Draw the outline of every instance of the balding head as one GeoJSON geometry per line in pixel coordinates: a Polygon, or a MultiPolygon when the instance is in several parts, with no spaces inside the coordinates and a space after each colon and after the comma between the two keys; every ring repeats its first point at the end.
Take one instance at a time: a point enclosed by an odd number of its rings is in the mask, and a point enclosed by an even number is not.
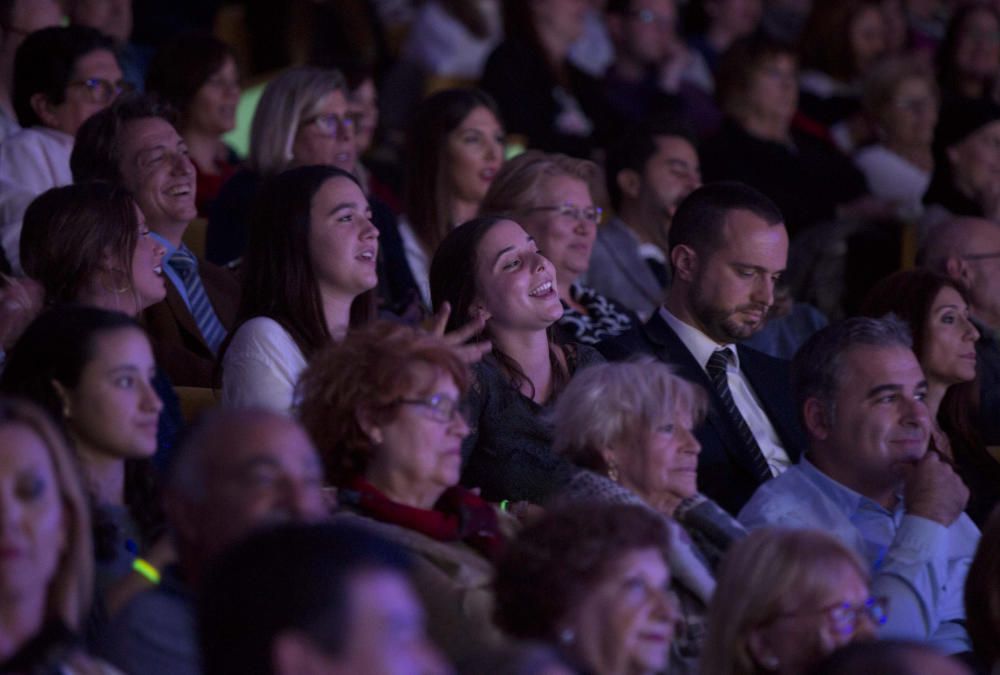
{"type": "Polygon", "coordinates": [[[932,227],[926,234],[918,252],[918,264],[945,274],[959,282],[968,290],[971,303],[970,309],[974,316],[994,329],[1000,328],[1000,225],[988,220],[976,218],[956,218],[932,227]]]}
{"type": "Polygon", "coordinates": [[[205,560],[248,532],[262,525],[287,521],[310,522],[326,518],[327,509],[322,493],[322,466],[314,447],[302,427],[291,418],[267,410],[221,409],[207,415],[182,445],[168,475],[167,486],[167,508],[170,525],[175,534],[182,561],[189,574],[197,574],[205,560]]]}

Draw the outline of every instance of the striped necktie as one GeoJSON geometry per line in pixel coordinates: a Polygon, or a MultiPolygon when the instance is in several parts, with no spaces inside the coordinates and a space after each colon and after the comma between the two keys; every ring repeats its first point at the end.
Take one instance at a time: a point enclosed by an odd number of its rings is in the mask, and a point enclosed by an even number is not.
{"type": "Polygon", "coordinates": [[[218,349],[226,335],[226,330],[218,318],[205,291],[199,275],[197,259],[187,248],[183,246],[175,250],[167,262],[178,274],[184,285],[187,293],[190,309],[200,332],[213,353],[217,353],[218,349]]]}
{"type": "Polygon", "coordinates": [[[712,354],[707,364],[706,369],[714,387],[722,403],[723,411],[735,425],[746,451],[751,458],[757,479],[761,482],[771,479],[773,475],[763,454],[745,419],[738,409],[732,396],[728,381],[727,370],[728,365],[733,362],[735,356],[729,348],[717,350],[712,354]]]}

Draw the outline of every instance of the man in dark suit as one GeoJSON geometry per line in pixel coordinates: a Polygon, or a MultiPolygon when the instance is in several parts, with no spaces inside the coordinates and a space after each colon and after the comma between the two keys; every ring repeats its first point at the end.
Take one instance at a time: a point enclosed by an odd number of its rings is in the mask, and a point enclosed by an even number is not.
{"type": "Polygon", "coordinates": [[[805,443],[790,390],[788,363],[738,344],[761,328],[774,297],[774,286],[786,266],[789,239],[779,210],[768,198],[744,184],[725,182],[706,185],[692,192],[677,208],[669,235],[669,254],[674,276],[665,303],[647,323],[598,346],[607,359],[623,359],[637,353],[647,353],[675,366],[680,375],[703,386],[711,397],[707,419],[697,433],[702,446],[698,470],[699,489],[735,515],[760,484],[785,470],[798,458],[805,443]]]}
{"type": "Polygon", "coordinates": [[[187,226],[197,215],[195,204],[195,171],[184,142],[173,125],[169,112],[147,97],[136,95],[119,98],[116,103],[90,119],[79,131],[71,159],[74,181],[101,180],[119,184],[133,195],[153,236],[167,249],[160,269],[168,279],[166,300],[146,310],[143,318],[156,352],[157,360],[175,385],[212,387],[215,358],[220,345],[235,320],[240,288],[233,274],[195,256],[181,241],[187,226]]]}

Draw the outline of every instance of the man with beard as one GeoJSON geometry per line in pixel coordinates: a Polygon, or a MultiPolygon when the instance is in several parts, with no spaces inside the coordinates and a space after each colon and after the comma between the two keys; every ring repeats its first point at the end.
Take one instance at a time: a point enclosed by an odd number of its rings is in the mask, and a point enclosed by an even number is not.
{"type": "Polygon", "coordinates": [[[702,447],[698,469],[699,489],[735,515],[759,485],[788,468],[798,457],[805,442],[790,395],[788,363],[738,344],[760,330],[774,298],[774,287],[787,263],[788,237],[780,211],[767,197],[742,183],[723,182],[706,185],[692,192],[677,208],[668,238],[669,255],[674,277],[663,306],[643,325],[598,346],[611,361],[646,352],[674,366],[680,375],[703,386],[711,396],[706,421],[696,433],[702,447]]]}
{"type": "Polygon", "coordinates": [[[605,296],[619,301],[646,319],[660,306],[669,278],[669,266],[666,256],[668,236],[671,220],[679,202],[701,184],[699,162],[692,135],[679,128],[654,124],[632,132],[609,149],[606,164],[607,187],[616,216],[598,229],[587,274],[587,284],[605,296]]]}

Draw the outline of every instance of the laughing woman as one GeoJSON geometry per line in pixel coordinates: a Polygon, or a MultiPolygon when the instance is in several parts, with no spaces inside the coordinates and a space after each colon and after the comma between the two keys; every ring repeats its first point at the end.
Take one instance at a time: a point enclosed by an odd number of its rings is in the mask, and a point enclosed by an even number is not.
{"type": "Polygon", "coordinates": [[[554,266],[539,252],[537,244],[518,223],[505,218],[480,217],[460,225],[443,239],[431,264],[430,280],[435,309],[450,304],[449,330],[455,330],[470,319],[485,320],[485,334],[493,349],[474,369],[476,378],[470,397],[472,431],[463,445],[463,485],[482,488],[482,495],[491,500],[524,500],[541,503],[568,482],[575,470],[569,462],[552,452],[552,428],[543,416],[575,371],[602,358],[591,348],[576,344],[556,345],[549,331],[563,314],[554,266]]]}
{"type": "Polygon", "coordinates": [[[293,389],[309,357],[319,348],[343,338],[350,326],[366,322],[374,315],[374,289],[377,284],[378,231],[372,224],[368,202],[357,180],[346,171],[330,166],[307,166],[284,171],[263,186],[254,216],[245,266],[244,287],[236,327],[222,357],[222,401],[229,406],[260,406],[288,412],[293,404],[293,389]]]}

